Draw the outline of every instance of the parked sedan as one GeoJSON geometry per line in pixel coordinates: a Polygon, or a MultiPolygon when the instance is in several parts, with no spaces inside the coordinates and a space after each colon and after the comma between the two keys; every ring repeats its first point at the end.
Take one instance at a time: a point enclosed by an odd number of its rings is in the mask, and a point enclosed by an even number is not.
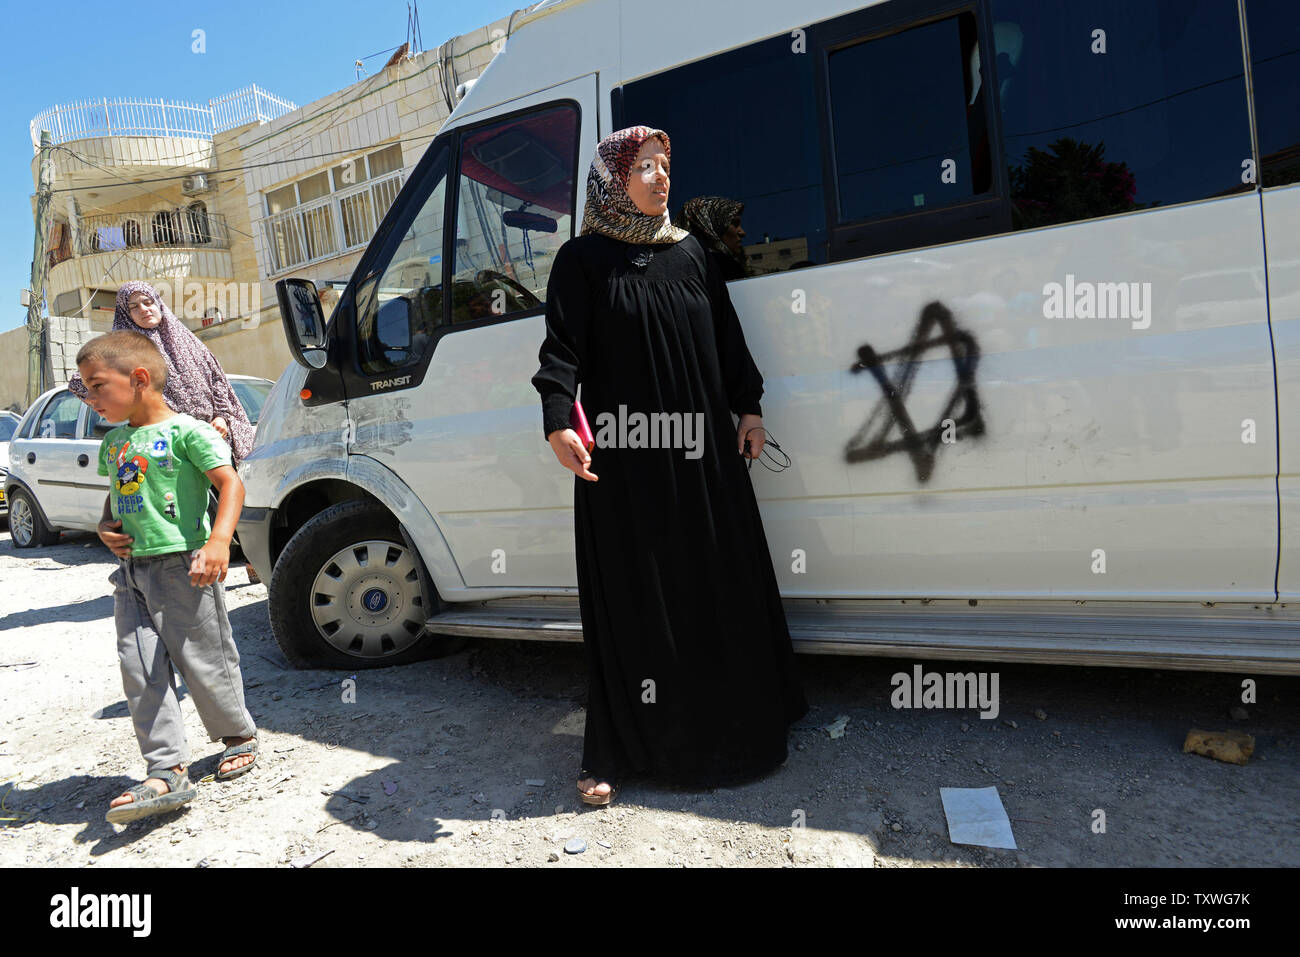
{"type": "Polygon", "coordinates": [[[4,481],[7,474],[8,456],[8,445],[10,440],[15,433],[21,420],[20,416],[15,413],[4,411],[0,413],[0,513],[7,512],[8,505],[4,490],[4,481]]]}
{"type": "MultiPolygon", "coordinates": [[[[9,525],[13,544],[20,549],[57,543],[61,529],[96,530],[109,488],[107,479],[96,474],[100,442],[117,423],[109,423],[65,387],[44,392],[18,422],[7,450],[8,471],[0,479],[9,509],[9,525]]],[[[228,376],[251,422],[256,425],[264,401],[274,383],[258,377],[234,375],[228,376]]]]}

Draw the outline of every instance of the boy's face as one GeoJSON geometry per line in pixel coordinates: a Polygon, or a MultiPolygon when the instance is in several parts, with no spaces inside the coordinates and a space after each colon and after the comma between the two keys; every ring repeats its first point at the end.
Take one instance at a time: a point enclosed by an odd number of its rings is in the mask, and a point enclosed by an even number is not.
{"type": "Polygon", "coordinates": [[[142,367],[137,367],[128,375],[118,371],[108,364],[95,360],[90,360],[79,364],[79,371],[88,392],[87,397],[92,407],[108,422],[126,421],[138,409],[143,391],[151,388],[148,371],[142,367]]]}

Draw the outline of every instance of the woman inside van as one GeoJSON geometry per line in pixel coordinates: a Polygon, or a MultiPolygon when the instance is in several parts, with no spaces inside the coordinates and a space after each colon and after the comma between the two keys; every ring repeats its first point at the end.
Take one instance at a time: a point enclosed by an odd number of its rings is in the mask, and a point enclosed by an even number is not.
{"type": "Polygon", "coordinates": [[[728,786],[766,774],[786,762],[788,727],[808,711],[746,460],[759,457],[765,440],[761,414],[762,378],[751,357],[719,267],[692,234],[672,224],[667,213],[670,143],[665,131],[636,125],[601,139],[589,170],[582,230],[558,249],[548,281],[545,335],[533,384],[541,396],[544,432],[560,464],[574,472],[575,554],[589,689],[579,792],[587,804],[608,804],[625,776],[644,773],[668,783],[698,787],[728,786]],[[638,415],[675,414],[679,426],[650,441],[643,428],[624,428],[638,415]],[[590,454],[569,422],[576,396],[596,436],[590,454]]]}
{"type": "MultiPolygon", "coordinates": [[[[164,397],[169,407],[211,424],[231,445],[233,465],[237,465],[253,448],[255,431],[217,358],[192,331],[176,318],[151,284],[140,279],[124,283],[117,292],[113,330],[126,329],[144,334],[159,348],[165,358],[167,369],[164,397]]],[[[87,390],[79,374],[74,373],[67,388],[86,402],[87,390]]],[[[247,569],[250,582],[261,581],[250,564],[247,569]]]]}
{"type": "Polygon", "coordinates": [[[750,275],[742,243],[745,233],[741,224],[744,206],[741,201],[721,196],[693,197],[684,204],[672,223],[691,232],[717,263],[725,282],[750,275]]]}

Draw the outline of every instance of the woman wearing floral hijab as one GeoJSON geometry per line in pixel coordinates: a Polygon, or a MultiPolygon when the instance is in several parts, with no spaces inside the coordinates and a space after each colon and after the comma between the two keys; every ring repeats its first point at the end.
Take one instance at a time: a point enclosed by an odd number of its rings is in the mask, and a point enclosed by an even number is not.
{"type": "MultiPolygon", "coordinates": [[[[149,283],[137,280],[124,283],[117,292],[113,330],[125,329],[148,335],[163,355],[168,369],[163,397],[171,408],[212,425],[231,444],[233,463],[237,465],[252,449],[255,432],[219,362],[198,337],[176,318],[149,283]]],[[[74,374],[68,388],[84,401],[87,391],[79,375],[74,374]]]]}
{"type": "Polygon", "coordinates": [[[763,387],[717,265],[692,234],[671,224],[667,211],[670,142],[664,131],[636,125],[600,140],[589,171],[582,231],[558,249],[548,281],[545,337],[533,383],[542,398],[543,430],[561,464],[574,472],[575,556],[589,685],[580,790],[584,803],[607,805],[621,776],[642,771],[679,784],[710,788],[750,779],[780,766],[787,757],[788,726],[808,711],[795,671],[792,644],[743,450],[757,458],[764,442],[760,403],[763,387]],[[625,415],[679,412],[682,428],[673,442],[638,441],[635,427],[622,443],[608,422],[622,407],[625,415]],[[579,382],[584,410],[598,437],[589,455],[568,421],[579,382]]]}

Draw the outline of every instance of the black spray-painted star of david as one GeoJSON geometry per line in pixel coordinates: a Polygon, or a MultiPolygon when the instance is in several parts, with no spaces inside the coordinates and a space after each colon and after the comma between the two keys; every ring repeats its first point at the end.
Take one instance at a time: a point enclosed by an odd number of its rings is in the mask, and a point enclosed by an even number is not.
{"type": "Polygon", "coordinates": [[[887,353],[877,353],[868,343],[858,347],[859,360],[851,367],[850,372],[870,371],[880,385],[883,395],[864,424],[845,446],[845,460],[851,463],[880,458],[898,451],[906,451],[913,463],[918,481],[925,483],[932,474],[936,451],[942,440],[944,419],[953,419],[953,435],[983,435],[985,429],[975,385],[975,369],[979,355],[977,343],[971,334],[957,327],[949,309],[936,300],[923,307],[911,340],[903,348],[887,353]],[[919,432],[905,406],[921,356],[930,349],[948,348],[954,366],[956,382],[936,424],[919,432]],[[895,359],[903,359],[902,371],[897,381],[891,379],[881,366],[895,359]],[[887,438],[896,426],[901,436],[891,441],[887,438]],[[963,403],[961,415],[952,414],[959,403],[963,403]]]}

